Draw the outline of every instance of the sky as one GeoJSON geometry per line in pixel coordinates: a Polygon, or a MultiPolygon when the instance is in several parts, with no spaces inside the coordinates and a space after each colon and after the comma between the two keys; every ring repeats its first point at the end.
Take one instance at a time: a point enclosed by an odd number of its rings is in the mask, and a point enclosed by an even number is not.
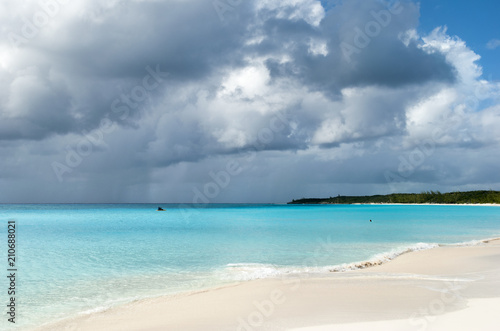
{"type": "Polygon", "coordinates": [[[0,203],[217,203],[258,202],[281,203],[304,197],[381,194],[435,190],[443,192],[482,189],[500,190],[500,65],[500,31],[497,1],[405,0],[286,0],[282,1],[200,0],[59,0],[25,1],[3,0],[0,5],[0,203]]]}

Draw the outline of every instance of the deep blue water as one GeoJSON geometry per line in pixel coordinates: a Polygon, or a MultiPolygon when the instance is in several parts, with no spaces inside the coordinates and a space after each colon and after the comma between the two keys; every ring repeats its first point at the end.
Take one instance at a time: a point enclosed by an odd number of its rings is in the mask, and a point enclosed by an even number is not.
{"type": "MultiPolygon", "coordinates": [[[[292,272],[327,272],[332,267],[370,259],[377,255],[390,256],[409,247],[429,248],[431,244],[451,244],[500,236],[500,208],[485,206],[425,206],[343,205],[299,206],[275,205],[208,205],[198,209],[192,206],[162,205],[167,211],[156,212],[157,205],[143,204],[64,205],[0,205],[1,239],[4,243],[1,252],[5,273],[7,268],[7,220],[16,220],[17,313],[17,326],[27,326],[64,317],[74,313],[94,311],[136,299],[202,288],[235,281],[266,277],[273,277],[292,272]]],[[[8,302],[6,280],[1,291],[3,302],[8,302]]],[[[5,317],[0,325],[7,325],[5,317]]]]}

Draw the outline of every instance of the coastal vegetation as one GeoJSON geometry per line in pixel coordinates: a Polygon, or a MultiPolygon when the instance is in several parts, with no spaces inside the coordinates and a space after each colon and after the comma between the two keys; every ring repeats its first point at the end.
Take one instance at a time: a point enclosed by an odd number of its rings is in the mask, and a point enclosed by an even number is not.
{"type": "Polygon", "coordinates": [[[343,196],[339,195],[335,197],[323,198],[304,198],[292,201],[287,204],[350,204],[373,203],[390,203],[413,204],[496,204],[500,204],[500,191],[485,190],[481,191],[455,192],[446,193],[442,193],[438,191],[430,191],[418,193],[397,193],[385,195],[361,196],[343,196]]]}

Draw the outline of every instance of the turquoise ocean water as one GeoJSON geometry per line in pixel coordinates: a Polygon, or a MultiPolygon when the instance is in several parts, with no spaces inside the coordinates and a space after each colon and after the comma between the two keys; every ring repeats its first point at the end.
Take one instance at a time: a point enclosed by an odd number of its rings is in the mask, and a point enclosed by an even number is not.
{"type": "MultiPolygon", "coordinates": [[[[326,273],[332,270],[340,271],[356,267],[356,262],[371,260],[388,260],[405,251],[429,248],[439,244],[469,243],[485,238],[500,237],[500,208],[487,206],[424,206],[356,205],[291,206],[283,205],[206,205],[201,208],[183,205],[162,205],[167,211],[156,212],[157,205],[143,204],[64,205],[0,205],[0,219],[3,224],[0,231],[2,271],[7,275],[7,221],[16,220],[16,327],[7,322],[5,303],[0,329],[24,328],[77,314],[97,312],[112,306],[143,298],[195,290],[224,284],[230,282],[272,277],[293,273],[326,273]]],[[[3,303],[9,302],[7,277],[1,277],[5,280],[0,282],[3,303]]]]}

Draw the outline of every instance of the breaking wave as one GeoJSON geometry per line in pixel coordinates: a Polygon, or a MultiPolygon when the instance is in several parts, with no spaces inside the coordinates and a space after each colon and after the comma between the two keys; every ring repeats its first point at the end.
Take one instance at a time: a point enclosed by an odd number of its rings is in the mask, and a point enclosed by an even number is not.
{"type": "Polygon", "coordinates": [[[435,243],[418,243],[409,246],[393,249],[393,250],[375,255],[368,259],[363,261],[326,266],[280,266],[271,264],[251,263],[239,263],[227,264],[221,272],[221,278],[225,280],[242,281],[269,278],[276,278],[282,276],[293,274],[307,273],[316,274],[335,272],[343,272],[367,268],[383,264],[388,262],[402,255],[407,253],[425,250],[441,246],[435,243]]]}

